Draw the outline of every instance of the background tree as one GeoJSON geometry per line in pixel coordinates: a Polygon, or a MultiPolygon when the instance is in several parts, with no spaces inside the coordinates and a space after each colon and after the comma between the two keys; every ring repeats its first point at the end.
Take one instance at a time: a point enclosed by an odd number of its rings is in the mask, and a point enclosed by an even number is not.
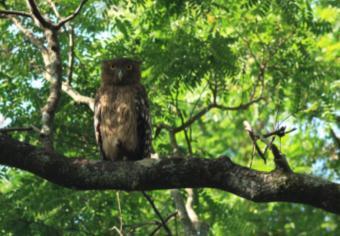
{"type": "MultiPolygon", "coordinates": [[[[340,214],[340,185],[309,176],[295,173],[308,173],[339,183],[339,143],[337,122],[339,118],[337,108],[339,97],[339,45],[338,40],[339,6],[331,1],[264,1],[108,1],[18,1],[2,0],[0,14],[1,47],[0,76],[0,113],[10,120],[10,126],[22,128],[11,134],[18,142],[5,135],[11,129],[3,130],[0,139],[0,163],[30,171],[59,185],[83,189],[105,189],[146,190],[179,187],[189,187],[183,190],[155,191],[150,193],[173,234],[203,234],[224,235],[255,234],[282,235],[310,234],[314,235],[339,234],[338,216],[307,205],[284,203],[257,204],[219,190],[192,187],[210,187],[219,188],[251,200],[260,202],[277,201],[302,202],[340,214]],[[100,158],[94,140],[92,121],[93,97],[99,82],[100,60],[120,56],[136,57],[143,61],[143,82],[149,90],[154,128],[154,150],[161,159],[148,164],[116,164],[85,161],[100,158]],[[98,169],[106,171],[106,175],[98,175],[98,169]],[[291,128],[297,128],[295,132],[285,135],[291,128]],[[181,157],[181,159],[168,159],[164,157],[181,157]],[[128,181],[136,177],[136,184],[128,181]],[[282,154],[286,154],[289,166],[282,154]],[[255,142],[261,151],[256,151],[255,142]],[[282,179],[289,184],[282,184],[282,179]]],[[[0,232],[6,235],[87,234],[164,234],[160,221],[139,192],[118,194],[114,191],[78,191],[60,187],[26,172],[1,166],[0,215],[0,232]]]]}

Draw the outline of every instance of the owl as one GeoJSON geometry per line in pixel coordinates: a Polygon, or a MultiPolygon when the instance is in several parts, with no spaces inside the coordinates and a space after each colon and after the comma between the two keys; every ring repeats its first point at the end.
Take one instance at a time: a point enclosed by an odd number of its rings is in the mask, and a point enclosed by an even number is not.
{"type": "Polygon", "coordinates": [[[94,124],[96,140],[100,150],[102,158],[105,160],[117,161],[122,160],[130,160],[132,161],[150,157],[151,151],[151,123],[149,113],[149,105],[147,95],[144,87],[141,83],[140,63],[134,60],[125,58],[106,60],[102,62],[102,66],[101,85],[96,94],[95,105],[94,124]]]}

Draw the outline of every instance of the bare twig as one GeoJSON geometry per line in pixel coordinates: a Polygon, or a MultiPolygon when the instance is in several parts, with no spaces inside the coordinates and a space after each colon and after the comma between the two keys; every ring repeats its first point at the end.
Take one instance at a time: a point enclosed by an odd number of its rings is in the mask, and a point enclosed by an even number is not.
{"type": "Polygon", "coordinates": [[[82,95],[71,87],[72,86],[65,82],[63,82],[62,85],[62,90],[72,98],[75,102],[80,103],[87,104],[92,111],[94,111],[94,99],[91,97],[86,96],[82,95]]]}
{"type": "Polygon", "coordinates": [[[57,17],[58,18],[60,18],[61,17],[59,13],[59,11],[58,11],[56,6],[52,0],[47,0],[47,1],[55,14],[57,17]]]}
{"type": "Polygon", "coordinates": [[[59,23],[54,27],[58,30],[59,29],[69,21],[70,21],[76,17],[80,12],[82,8],[84,5],[88,0],[82,0],[81,2],[75,11],[70,15],[60,20],[59,23]]]}
{"type": "Polygon", "coordinates": [[[267,146],[272,152],[274,156],[274,160],[276,168],[276,170],[280,170],[286,172],[292,172],[286,159],[285,155],[282,154],[273,142],[274,140],[275,135],[281,137],[295,130],[295,128],[288,131],[287,132],[285,131],[286,127],[281,127],[274,131],[263,135],[256,133],[249,123],[250,122],[244,121],[245,130],[247,130],[260,156],[265,160],[264,155],[260,149],[259,148],[256,141],[259,139],[267,145],[267,146]],[[269,140],[265,139],[272,136],[274,136],[272,140],[268,141],[269,140]]]}
{"type": "Polygon", "coordinates": [[[147,200],[149,202],[153,209],[156,214],[160,220],[162,224],[163,227],[167,233],[167,235],[172,235],[171,231],[168,227],[165,220],[163,218],[161,214],[158,210],[150,196],[144,191],[142,191],[142,193],[147,200]]]}
{"type": "Polygon", "coordinates": [[[10,10],[0,10],[0,16],[5,16],[9,15],[16,16],[28,17],[30,18],[32,17],[29,13],[20,11],[10,10]]]}
{"type": "Polygon", "coordinates": [[[249,40],[243,37],[242,36],[240,33],[238,33],[239,37],[240,38],[245,42],[248,50],[251,56],[254,60],[258,67],[259,65],[259,68],[261,64],[253,51],[252,52],[251,46],[249,40]]]}
{"type": "MultiPolygon", "coordinates": [[[[166,223],[172,219],[172,218],[177,216],[178,212],[177,211],[173,213],[168,216],[164,219],[165,223],[166,223]]],[[[150,234],[150,236],[152,236],[156,234],[162,226],[162,224],[158,224],[158,225],[150,234]]]]}
{"type": "Polygon", "coordinates": [[[74,32],[73,27],[68,26],[69,43],[68,58],[67,76],[67,78],[66,82],[69,84],[71,84],[73,75],[74,61],[74,32]]]}
{"type": "Polygon", "coordinates": [[[120,236],[124,236],[124,234],[115,226],[114,226],[109,230],[115,230],[118,234],[120,236]]]}
{"type": "MultiPolygon", "coordinates": [[[[94,111],[94,98],[82,95],[77,91],[66,81],[67,82],[62,82],[62,91],[72,98],[72,100],[76,102],[77,103],[84,104],[88,105],[91,110],[94,111]]],[[[44,71],[45,73],[49,72],[44,68],[40,68],[39,65],[33,64],[32,64],[34,68],[44,71]]],[[[52,82],[50,78],[45,76],[45,78],[48,82],[52,82]]]]}
{"type": "Polygon", "coordinates": [[[226,111],[229,110],[229,111],[242,110],[246,109],[253,104],[263,100],[263,97],[259,97],[246,103],[241,104],[237,106],[226,106],[214,103],[212,103],[202,109],[194,115],[177,127],[173,127],[169,125],[163,124],[159,124],[157,128],[156,133],[158,133],[163,129],[171,130],[175,133],[182,131],[190,126],[196,121],[199,119],[209,111],[214,108],[215,108],[226,111]]]}
{"type": "Polygon", "coordinates": [[[119,232],[124,232],[122,231],[123,229],[123,222],[122,213],[120,199],[119,191],[117,191],[116,194],[118,208],[119,214],[119,232]]]}
{"type": "Polygon", "coordinates": [[[255,84],[251,93],[250,98],[253,99],[256,93],[257,89],[259,83],[261,83],[261,89],[260,96],[262,96],[264,91],[264,78],[267,67],[267,64],[265,63],[261,63],[259,66],[259,72],[256,79],[255,84]]]}
{"type": "MultiPolygon", "coordinates": [[[[22,25],[20,21],[15,17],[15,14],[5,14],[3,9],[2,13],[3,12],[5,16],[5,17],[13,21],[13,22],[16,26],[25,36],[28,39],[36,46],[40,49],[40,50],[45,51],[46,49],[43,44],[43,41],[42,41],[38,38],[30,31],[22,25]]],[[[0,4],[5,8],[7,12],[19,12],[17,11],[12,11],[8,10],[8,7],[4,1],[1,1],[0,4]]],[[[28,13],[24,12],[22,12],[22,15],[32,17],[32,15],[28,13]]]]}
{"type": "MultiPolygon", "coordinates": [[[[149,234],[150,236],[154,235],[163,227],[162,222],[155,220],[156,221],[144,222],[133,224],[128,224],[124,225],[125,230],[126,229],[130,229],[127,231],[132,232],[135,230],[135,229],[146,226],[151,226],[156,225],[156,228],[149,234]]],[[[164,219],[165,223],[167,223],[173,218],[177,216],[177,210],[169,215],[164,219]]]]}
{"type": "Polygon", "coordinates": [[[160,226],[160,228],[162,227],[162,223],[160,221],[154,220],[156,221],[144,222],[134,224],[130,224],[124,225],[124,227],[125,229],[132,228],[128,231],[132,231],[136,229],[136,228],[140,228],[141,227],[155,225],[160,226]]]}
{"type": "Polygon", "coordinates": [[[6,128],[2,128],[0,129],[0,133],[5,133],[19,131],[19,132],[24,131],[34,131],[38,133],[41,131],[36,127],[32,125],[33,126],[23,127],[18,127],[6,128]]]}
{"type": "Polygon", "coordinates": [[[258,139],[255,133],[255,132],[251,126],[249,122],[245,121],[244,122],[244,127],[245,129],[248,133],[253,143],[255,149],[260,157],[263,159],[264,163],[266,163],[266,158],[264,154],[261,150],[258,144],[257,143],[257,139],[258,139]]]}
{"type": "Polygon", "coordinates": [[[283,126],[274,131],[261,135],[262,137],[267,138],[271,136],[276,136],[283,137],[283,136],[296,130],[296,128],[293,128],[287,131],[286,132],[286,128],[287,127],[283,126]]]}

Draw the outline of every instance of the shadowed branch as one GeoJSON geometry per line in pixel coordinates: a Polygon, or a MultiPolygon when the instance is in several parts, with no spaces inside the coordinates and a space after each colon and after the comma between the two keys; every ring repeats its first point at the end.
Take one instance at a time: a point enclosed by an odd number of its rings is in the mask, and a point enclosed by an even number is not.
{"type": "Polygon", "coordinates": [[[161,189],[190,188],[200,188],[204,187],[218,189],[232,193],[244,198],[257,202],[287,202],[307,204],[333,213],[340,214],[340,184],[333,183],[320,178],[298,173],[277,171],[265,172],[254,170],[238,165],[226,157],[212,159],[200,158],[163,158],[159,160],[150,159],[134,162],[116,162],[88,160],[83,158],[67,158],[59,154],[44,151],[29,144],[17,141],[5,135],[0,135],[0,164],[17,168],[28,171],[49,181],[65,187],[82,190],[97,190],[112,189],[130,191],[143,191],[161,189]]]}

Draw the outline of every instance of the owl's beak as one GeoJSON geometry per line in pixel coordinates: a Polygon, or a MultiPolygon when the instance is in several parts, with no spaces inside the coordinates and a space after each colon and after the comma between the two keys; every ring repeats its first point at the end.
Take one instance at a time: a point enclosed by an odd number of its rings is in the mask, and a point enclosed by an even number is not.
{"type": "Polygon", "coordinates": [[[121,81],[123,77],[123,71],[119,69],[116,71],[116,74],[119,81],[121,81]]]}

